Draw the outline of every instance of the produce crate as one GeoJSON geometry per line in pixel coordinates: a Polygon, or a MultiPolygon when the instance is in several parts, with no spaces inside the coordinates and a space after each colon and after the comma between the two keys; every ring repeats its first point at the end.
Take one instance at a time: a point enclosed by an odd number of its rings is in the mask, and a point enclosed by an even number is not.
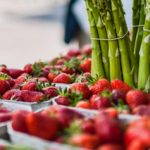
{"type": "Polygon", "coordinates": [[[31,136],[30,135],[15,131],[12,128],[10,123],[8,126],[8,132],[10,136],[11,142],[15,144],[20,144],[24,145],[29,146],[34,149],[37,150],[45,150],[49,149],[56,150],[83,150],[80,148],[78,148],[64,144],[59,144],[57,143],[44,140],[41,139],[37,137],[31,136]]]}

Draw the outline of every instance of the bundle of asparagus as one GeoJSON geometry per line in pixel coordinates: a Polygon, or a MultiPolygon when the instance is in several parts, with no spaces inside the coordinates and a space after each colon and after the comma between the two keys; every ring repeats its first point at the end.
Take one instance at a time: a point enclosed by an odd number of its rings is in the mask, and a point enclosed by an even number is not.
{"type": "Polygon", "coordinates": [[[90,26],[92,44],[93,48],[92,57],[92,75],[97,77],[97,75],[101,78],[106,78],[110,80],[116,79],[120,79],[128,84],[133,87],[138,87],[142,90],[150,84],[149,74],[150,76],[150,64],[149,66],[150,60],[150,55],[149,51],[150,49],[149,45],[150,41],[149,32],[143,31],[143,27],[139,25],[143,25],[145,21],[145,28],[149,30],[150,26],[149,21],[150,16],[149,9],[149,0],[147,0],[147,12],[146,23],[145,20],[145,0],[133,0],[133,31],[132,42],[130,39],[126,22],[124,15],[125,15],[122,2],[121,0],[85,0],[88,15],[90,26]],[[141,53],[140,51],[141,44],[142,42],[142,46],[141,53]],[[141,41],[143,36],[143,42],[141,41]],[[140,60],[140,65],[138,64],[140,60]],[[138,77],[139,74],[139,79],[138,77]]]}

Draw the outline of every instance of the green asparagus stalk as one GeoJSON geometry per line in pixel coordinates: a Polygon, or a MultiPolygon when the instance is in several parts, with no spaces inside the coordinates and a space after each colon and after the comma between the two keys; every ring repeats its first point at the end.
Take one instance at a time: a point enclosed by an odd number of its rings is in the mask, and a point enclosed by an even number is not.
{"type": "MultiPolygon", "coordinates": [[[[126,38],[123,38],[118,40],[119,44],[119,46],[121,57],[121,63],[123,75],[123,78],[124,82],[125,82],[131,86],[135,85],[133,83],[133,78],[131,74],[131,69],[129,56],[128,51],[128,47],[126,42],[126,38]]],[[[128,30],[124,31],[124,26],[122,25],[122,21],[119,20],[122,20],[122,15],[124,14],[119,14],[122,12],[118,8],[123,6],[119,5],[121,3],[117,0],[111,0],[112,13],[115,26],[116,32],[118,37],[122,37],[126,34],[128,30]]],[[[127,34],[126,36],[128,36],[127,34]]]]}
{"type": "Polygon", "coordinates": [[[105,74],[103,65],[102,60],[102,56],[100,44],[98,40],[95,40],[98,39],[99,39],[98,32],[96,26],[96,24],[94,18],[92,14],[92,9],[89,7],[88,0],[85,0],[88,16],[89,23],[90,25],[90,29],[91,37],[94,38],[96,39],[93,39],[92,40],[92,50],[93,48],[92,53],[92,76],[95,77],[97,76],[101,78],[105,78],[105,74]]]}
{"type": "Polygon", "coordinates": [[[149,83],[150,73],[150,63],[149,59],[150,55],[150,0],[147,0],[146,12],[146,16],[144,30],[142,44],[140,52],[140,57],[139,70],[138,87],[139,89],[143,89],[147,88],[147,84],[149,83]]]}
{"type": "MultiPolygon", "coordinates": [[[[103,25],[101,17],[96,7],[94,7],[94,4],[89,0],[88,2],[91,9],[92,9],[92,13],[94,17],[94,19],[96,23],[97,28],[99,37],[101,39],[107,39],[107,34],[104,24],[103,25]]],[[[107,80],[108,79],[110,79],[109,67],[109,63],[108,50],[108,41],[102,40],[100,40],[100,44],[102,52],[102,59],[104,66],[104,68],[107,80]]]]}
{"type": "MultiPolygon", "coordinates": [[[[110,80],[117,79],[122,79],[121,69],[120,60],[120,55],[119,51],[118,42],[117,40],[110,40],[108,41],[109,47],[109,55],[110,71],[110,80]]],[[[102,0],[97,1],[95,0],[95,3],[96,1],[98,5],[97,6],[99,9],[100,14],[103,18],[103,21],[105,25],[107,31],[107,35],[108,39],[115,39],[117,37],[113,22],[112,17],[110,11],[110,3],[111,5],[110,1],[102,0]]]]}

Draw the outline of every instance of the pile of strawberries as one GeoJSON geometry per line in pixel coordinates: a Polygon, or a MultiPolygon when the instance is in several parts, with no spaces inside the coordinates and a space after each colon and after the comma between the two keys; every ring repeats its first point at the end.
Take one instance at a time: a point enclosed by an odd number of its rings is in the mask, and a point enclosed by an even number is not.
{"type": "Polygon", "coordinates": [[[39,113],[23,111],[18,111],[13,115],[12,122],[12,126],[14,130],[25,133],[30,135],[39,137],[46,140],[57,142],[63,144],[67,144],[72,145],[78,147],[85,148],[85,150],[141,150],[145,150],[150,147],[150,129],[149,127],[150,119],[146,118],[135,121],[127,125],[119,121],[118,116],[112,117],[108,113],[101,111],[93,118],[88,118],[84,116],[78,112],[67,108],[55,107],[53,106],[39,113]]]}

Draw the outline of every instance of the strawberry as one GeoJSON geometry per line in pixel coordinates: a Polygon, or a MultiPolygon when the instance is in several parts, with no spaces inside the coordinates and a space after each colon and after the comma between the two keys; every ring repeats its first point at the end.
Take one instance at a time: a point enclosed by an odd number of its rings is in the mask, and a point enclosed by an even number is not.
{"type": "Polygon", "coordinates": [[[131,90],[127,93],[126,98],[127,103],[131,109],[133,109],[138,106],[141,105],[147,104],[146,97],[145,93],[139,90],[131,90]]]}
{"type": "Polygon", "coordinates": [[[116,108],[110,107],[108,108],[107,108],[104,110],[103,111],[109,115],[109,116],[113,118],[117,118],[118,116],[118,110],[116,108]]]}
{"type": "Polygon", "coordinates": [[[21,91],[17,89],[11,89],[13,90],[9,90],[3,94],[2,98],[6,100],[12,100],[10,99],[17,100],[22,100],[21,91]]]}
{"type": "Polygon", "coordinates": [[[95,122],[96,121],[95,125],[96,131],[100,141],[102,142],[100,143],[119,143],[123,141],[123,133],[121,128],[119,124],[119,122],[117,122],[117,121],[106,114],[102,113],[101,113],[96,117],[96,118],[95,122]]]}
{"type": "Polygon", "coordinates": [[[42,89],[43,93],[45,94],[47,98],[51,98],[57,96],[58,95],[58,91],[56,87],[50,86],[48,87],[46,87],[42,89]]]}
{"type": "Polygon", "coordinates": [[[32,91],[22,90],[21,93],[22,100],[26,102],[39,102],[43,100],[44,100],[44,94],[41,92],[32,91]]]}
{"type": "Polygon", "coordinates": [[[37,83],[34,81],[29,81],[22,86],[22,90],[24,90],[35,91],[37,87],[37,83]]]}
{"type": "Polygon", "coordinates": [[[12,117],[12,113],[0,113],[0,123],[3,122],[10,121],[12,117]]]}
{"type": "Polygon", "coordinates": [[[10,76],[15,79],[19,77],[21,74],[25,73],[24,70],[16,69],[8,69],[9,73],[10,76]]]}
{"type": "Polygon", "coordinates": [[[147,148],[141,141],[137,140],[133,141],[127,148],[127,150],[146,150],[147,148]]]}
{"type": "Polygon", "coordinates": [[[91,109],[91,106],[89,101],[79,101],[76,105],[76,107],[81,108],[87,109],[91,109]]]}
{"type": "Polygon", "coordinates": [[[53,82],[54,79],[57,75],[55,73],[51,73],[51,71],[48,75],[48,78],[50,82],[53,82]]]}
{"type": "Polygon", "coordinates": [[[4,74],[5,73],[0,73],[0,95],[4,94],[6,91],[10,89],[10,85],[8,81],[9,78],[8,75],[4,74]]]}
{"type": "Polygon", "coordinates": [[[111,106],[111,104],[109,98],[101,96],[102,95],[93,95],[90,99],[91,108],[96,109],[106,108],[111,106]]]}
{"type": "Polygon", "coordinates": [[[87,72],[91,72],[91,58],[89,58],[85,60],[80,64],[81,69],[84,73],[87,72]]]}
{"type": "Polygon", "coordinates": [[[107,90],[110,91],[111,91],[111,85],[109,81],[105,79],[102,79],[98,80],[95,84],[90,87],[91,92],[94,94],[98,94],[102,92],[107,90]]]}
{"type": "Polygon", "coordinates": [[[45,77],[38,77],[38,81],[41,82],[49,82],[49,80],[45,77]]]}
{"type": "Polygon", "coordinates": [[[25,73],[32,74],[33,71],[32,64],[27,64],[25,65],[23,71],[24,69],[25,73]]]}
{"type": "Polygon", "coordinates": [[[58,75],[54,78],[53,83],[61,83],[68,84],[72,83],[72,81],[71,76],[65,73],[62,73],[58,75]]]}
{"type": "Polygon", "coordinates": [[[6,150],[6,146],[1,144],[0,145],[0,150],[6,150]]]}
{"type": "Polygon", "coordinates": [[[82,54],[85,55],[91,55],[92,49],[91,45],[85,45],[81,50],[82,54]]]}
{"type": "Polygon", "coordinates": [[[101,146],[96,150],[126,150],[123,148],[124,147],[118,144],[105,144],[101,146]]]}
{"type": "Polygon", "coordinates": [[[28,130],[29,134],[42,138],[47,140],[51,140],[55,138],[57,134],[58,130],[58,123],[56,119],[48,116],[43,115],[39,113],[34,113],[32,112],[28,114],[26,119],[27,123],[28,130]]]}
{"type": "Polygon", "coordinates": [[[7,68],[8,67],[4,65],[0,65],[0,72],[3,73],[7,74],[8,76],[9,72],[7,68]]]}
{"type": "Polygon", "coordinates": [[[82,53],[77,49],[70,49],[67,54],[67,56],[71,57],[75,57],[80,55],[82,53]]]}
{"type": "Polygon", "coordinates": [[[127,85],[127,84],[120,80],[116,79],[111,82],[112,89],[118,89],[124,91],[126,94],[130,89],[131,91],[131,87],[127,85]]]}
{"type": "Polygon", "coordinates": [[[142,105],[139,106],[133,109],[133,114],[144,116],[150,116],[150,106],[142,105]]]}
{"type": "Polygon", "coordinates": [[[12,127],[14,130],[26,133],[28,132],[26,120],[26,118],[29,112],[24,110],[20,110],[15,112],[14,112],[12,116],[12,127]]]}
{"type": "Polygon", "coordinates": [[[67,106],[71,105],[71,103],[69,97],[65,96],[60,96],[55,99],[55,100],[57,104],[67,106]]]}
{"type": "Polygon", "coordinates": [[[70,92],[74,92],[78,94],[81,94],[83,99],[88,99],[90,97],[91,93],[86,83],[76,83],[72,84],[70,88],[70,92]]]}
{"type": "Polygon", "coordinates": [[[84,148],[93,149],[94,149],[99,145],[99,141],[97,136],[95,135],[93,135],[85,133],[83,134],[76,134],[72,136],[70,140],[70,144],[73,145],[84,148]]]}

